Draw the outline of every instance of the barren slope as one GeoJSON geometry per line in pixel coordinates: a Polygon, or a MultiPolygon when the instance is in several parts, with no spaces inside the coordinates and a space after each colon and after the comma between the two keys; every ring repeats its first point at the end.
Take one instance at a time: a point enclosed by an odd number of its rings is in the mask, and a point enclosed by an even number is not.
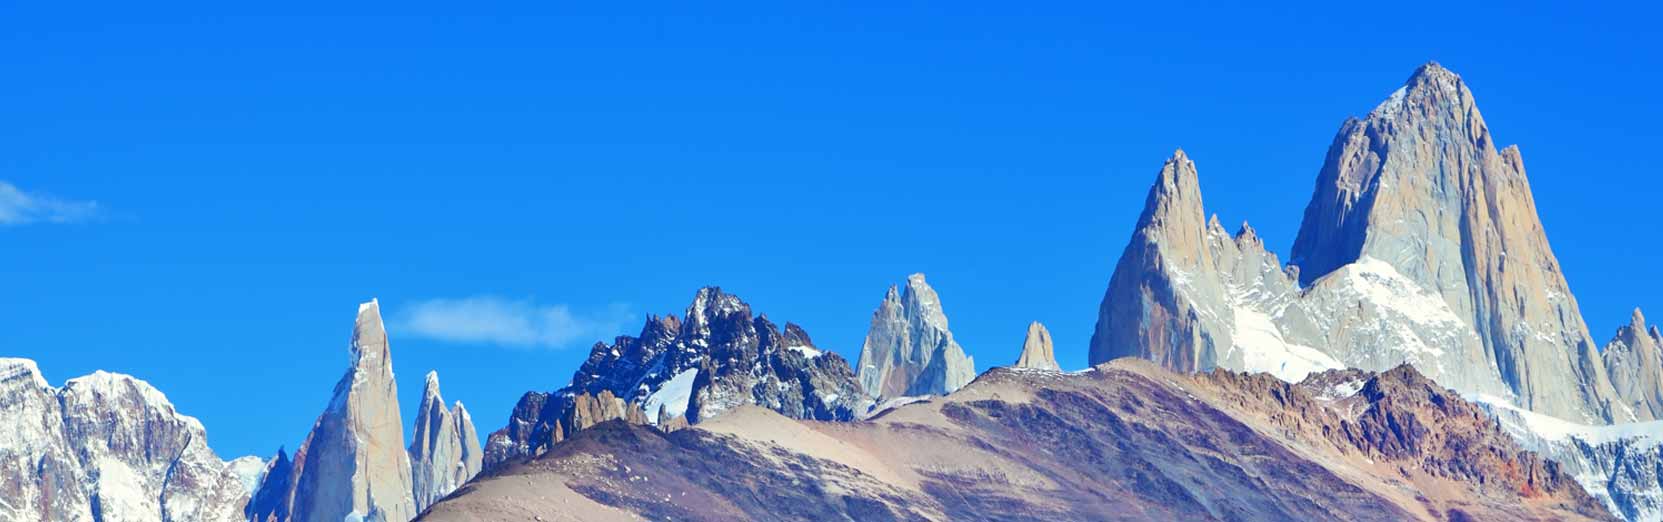
{"type": "Polygon", "coordinates": [[[428,511],[422,520],[595,520],[641,518],[663,520],[1610,520],[1603,508],[1551,463],[1518,449],[1487,414],[1406,367],[1377,375],[1354,371],[1320,373],[1303,385],[1289,385],[1266,375],[1223,373],[1179,375],[1140,361],[1119,360],[1082,373],[996,369],[948,397],[906,405],[864,422],[798,422],[759,408],[748,408],[672,434],[614,421],[580,433],[540,457],[483,475],[428,511]]]}

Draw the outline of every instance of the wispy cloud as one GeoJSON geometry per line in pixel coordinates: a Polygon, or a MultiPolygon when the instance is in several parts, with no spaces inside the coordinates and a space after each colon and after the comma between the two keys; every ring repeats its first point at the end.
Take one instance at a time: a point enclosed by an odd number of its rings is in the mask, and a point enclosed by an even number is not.
{"type": "Polygon", "coordinates": [[[100,208],[95,201],[77,201],[60,199],[37,193],[28,193],[7,182],[0,181],[0,225],[21,225],[35,223],[69,223],[86,221],[98,217],[100,208]]]}
{"type": "Polygon", "coordinates": [[[515,300],[494,296],[476,296],[456,299],[431,299],[417,302],[401,309],[393,323],[400,333],[455,343],[489,344],[517,348],[566,348],[578,343],[587,343],[616,337],[633,317],[625,305],[614,305],[594,313],[580,313],[563,304],[539,304],[529,300],[515,300]]]}

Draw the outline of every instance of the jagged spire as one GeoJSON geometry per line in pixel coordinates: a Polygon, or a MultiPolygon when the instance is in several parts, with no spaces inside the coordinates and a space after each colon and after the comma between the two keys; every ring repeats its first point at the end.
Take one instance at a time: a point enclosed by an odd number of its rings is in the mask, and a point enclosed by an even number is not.
{"type": "Polygon", "coordinates": [[[973,358],[967,356],[952,337],[939,295],[928,283],[924,274],[915,273],[907,277],[906,284],[897,297],[897,287],[891,286],[875,311],[867,336],[863,345],[857,374],[864,390],[870,397],[896,397],[906,395],[947,394],[968,383],[975,376],[973,358]]]}
{"type": "Polygon", "coordinates": [[[1022,352],[1014,366],[1021,368],[1031,368],[1053,370],[1061,370],[1055,358],[1053,344],[1048,329],[1038,321],[1034,321],[1029,326],[1024,340],[1022,352]]]}

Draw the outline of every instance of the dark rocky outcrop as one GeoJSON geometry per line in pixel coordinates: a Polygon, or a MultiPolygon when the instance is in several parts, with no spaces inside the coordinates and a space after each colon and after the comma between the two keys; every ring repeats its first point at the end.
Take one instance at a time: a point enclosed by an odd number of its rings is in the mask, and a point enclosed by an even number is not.
{"type": "Polygon", "coordinates": [[[597,343],[568,386],[552,393],[530,392],[521,398],[505,427],[490,435],[486,450],[486,469],[542,453],[577,432],[607,420],[618,419],[670,429],[707,420],[741,405],[760,405],[795,419],[850,420],[869,409],[872,403],[861,391],[852,371],[842,356],[816,348],[804,329],[788,322],[782,329],[764,316],[753,316],[750,307],[735,296],[710,286],[699,291],[681,319],[670,316],[648,318],[638,337],[620,336],[611,344],[597,343]]]}

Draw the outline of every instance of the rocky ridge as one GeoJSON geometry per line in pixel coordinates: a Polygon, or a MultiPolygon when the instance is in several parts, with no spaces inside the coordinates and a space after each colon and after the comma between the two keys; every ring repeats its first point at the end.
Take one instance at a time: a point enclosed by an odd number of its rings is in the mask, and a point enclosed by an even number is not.
{"type": "Polygon", "coordinates": [[[240,472],[252,461],[241,459],[235,464],[220,460],[207,445],[205,429],[197,419],[179,413],[163,394],[144,381],[125,375],[101,372],[70,380],[61,388],[50,387],[33,361],[0,357],[0,418],[7,421],[0,424],[0,520],[102,521],[241,521],[240,506],[250,497],[240,472]]]}
{"type": "Polygon", "coordinates": [[[1613,520],[1609,513],[1554,464],[1519,448],[1482,410],[1405,367],[1379,374],[1351,370],[1321,373],[1307,386],[1239,373],[1180,374],[1129,358],[1074,374],[994,368],[955,394],[900,406],[862,423],[791,421],[763,408],[741,407],[722,417],[671,434],[616,421],[594,426],[533,460],[513,464],[475,481],[429,510],[422,520],[532,519],[548,520],[1036,520],[1613,520]]]}
{"type": "Polygon", "coordinates": [[[975,376],[974,361],[954,340],[938,294],[926,281],[923,273],[908,276],[905,288],[901,290],[891,286],[875,312],[862,348],[857,370],[861,385],[869,397],[878,398],[948,394],[969,383],[975,376]]]}
{"type": "Polygon", "coordinates": [[[818,349],[803,328],[789,322],[782,329],[765,316],[753,316],[749,305],[716,287],[700,289],[680,320],[673,316],[649,317],[638,337],[620,336],[611,344],[597,343],[568,386],[552,393],[530,392],[521,397],[505,427],[489,435],[484,466],[489,469],[537,455],[588,427],[614,418],[670,430],[711,419],[742,405],[759,405],[791,418],[849,421],[872,407],[845,360],[837,354],[818,349]]]}

